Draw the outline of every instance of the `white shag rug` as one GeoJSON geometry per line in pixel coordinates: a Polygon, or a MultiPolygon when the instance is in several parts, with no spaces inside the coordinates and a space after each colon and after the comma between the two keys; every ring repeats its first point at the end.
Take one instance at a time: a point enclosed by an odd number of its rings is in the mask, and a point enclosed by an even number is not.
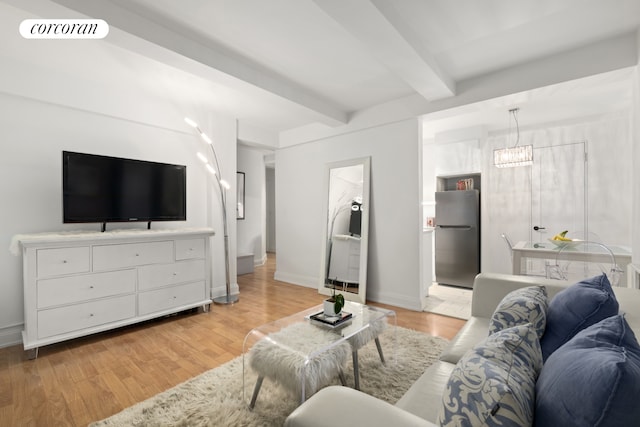
{"type": "MultiPolygon", "coordinates": [[[[282,425],[286,417],[299,405],[299,396],[294,396],[270,380],[265,379],[254,409],[250,411],[243,397],[243,361],[241,356],[227,363],[202,374],[101,421],[92,423],[89,427],[140,426],[151,427],[158,426],[209,427],[230,426],[249,427],[282,425]]],[[[392,335],[395,328],[389,328],[381,335],[380,339],[387,363],[382,365],[374,343],[370,343],[359,350],[360,386],[362,391],[393,404],[403,395],[428,366],[435,362],[447,343],[447,340],[396,326],[395,361],[392,335]]],[[[345,371],[348,385],[353,386],[353,368],[350,360],[345,371]]],[[[252,377],[247,382],[246,399],[250,399],[256,378],[252,377]]],[[[341,384],[336,377],[335,384],[341,384]]]]}

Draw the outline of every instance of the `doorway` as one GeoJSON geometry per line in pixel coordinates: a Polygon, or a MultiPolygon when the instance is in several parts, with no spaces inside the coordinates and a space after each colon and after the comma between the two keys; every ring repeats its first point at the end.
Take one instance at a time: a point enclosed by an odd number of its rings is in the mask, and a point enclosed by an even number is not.
{"type": "Polygon", "coordinates": [[[266,253],[276,253],[276,215],[275,192],[275,167],[267,165],[265,169],[266,201],[266,253]]]}
{"type": "MultiPolygon", "coordinates": [[[[574,143],[534,148],[534,163],[531,168],[531,210],[529,226],[530,241],[539,244],[549,243],[548,239],[567,229],[569,237],[586,240],[590,239],[588,228],[588,183],[586,141],[574,143]]],[[[545,271],[544,260],[528,260],[527,272],[545,271]]]]}

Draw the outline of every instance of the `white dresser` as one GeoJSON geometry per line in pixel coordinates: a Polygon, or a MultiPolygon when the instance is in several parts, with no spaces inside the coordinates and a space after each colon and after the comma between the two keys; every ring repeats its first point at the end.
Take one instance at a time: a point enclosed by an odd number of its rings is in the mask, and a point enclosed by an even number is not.
{"type": "Polygon", "coordinates": [[[33,356],[37,356],[37,347],[123,326],[200,306],[207,307],[211,302],[210,237],[214,234],[212,229],[185,229],[181,230],[145,230],[22,235],[18,237],[23,252],[25,328],[23,332],[24,350],[35,349],[33,356]]]}

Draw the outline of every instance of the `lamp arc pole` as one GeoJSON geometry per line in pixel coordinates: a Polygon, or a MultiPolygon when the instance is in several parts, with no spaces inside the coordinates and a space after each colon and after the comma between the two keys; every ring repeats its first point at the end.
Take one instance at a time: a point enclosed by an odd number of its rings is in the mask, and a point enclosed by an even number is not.
{"type": "Polygon", "coordinates": [[[205,162],[208,170],[214,175],[218,188],[221,202],[223,223],[225,267],[225,279],[226,295],[214,298],[213,301],[216,304],[234,304],[239,300],[239,296],[231,294],[230,271],[229,242],[228,230],[227,209],[226,190],[230,188],[229,184],[220,177],[221,171],[219,164],[217,155],[211,139],[205,134],[193,120],[185,117],[185,122],[194,128],[199,133],[201,137],[208,145],[215,165],[215,169],[208,163],[207,159],[199,156],[203,162],[205,162]]]}
{"type": "MultiPolygon", "coordinates": [[[[238,301],[239,299],[238,295],[231,295],[230,272],[229,239],[228,232],[228,228],[226,194],[226,187],[222,184],[221,179],[218,174],[214,174],[219,190],[222,208],[224,240],[225,266],[225,275],[226,295],[214,298],[213,301],[217,304],[232,304],[238,301]]],[[[213,144],[208,144],[213,155],[217,170],[220,171],[218,160],[213,144]]]]}

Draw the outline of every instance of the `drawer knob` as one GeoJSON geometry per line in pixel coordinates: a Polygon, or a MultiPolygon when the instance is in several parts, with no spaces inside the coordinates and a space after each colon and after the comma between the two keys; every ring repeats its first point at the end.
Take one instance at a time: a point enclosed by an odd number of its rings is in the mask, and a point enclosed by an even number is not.
{"type": "Polygon", "coordinates": [[[139,254],[137,253],[134,255],[137,257],[139,257],[139,254]]]}
{"type": "Polygon", "coordinates": [[[67,263],[67,260],[62,260],[62,263],[65,264],[67,263]]]}
{"type": "Polygon", "coordinates": [[[95,286],[91,285],[90,284],[89,289],[94,289],[94,287],[95,286]]]}
{"type": "Polygon", "coordinates": [[[173,276],[177,276],[179,274],[177,272],[173,272],[173,276]]]}
{"type": "Polygon", "coordinates": [[[95,314],[91,313],[90,312],[89,317],[94,317],[94,315],[95,314]]]}

